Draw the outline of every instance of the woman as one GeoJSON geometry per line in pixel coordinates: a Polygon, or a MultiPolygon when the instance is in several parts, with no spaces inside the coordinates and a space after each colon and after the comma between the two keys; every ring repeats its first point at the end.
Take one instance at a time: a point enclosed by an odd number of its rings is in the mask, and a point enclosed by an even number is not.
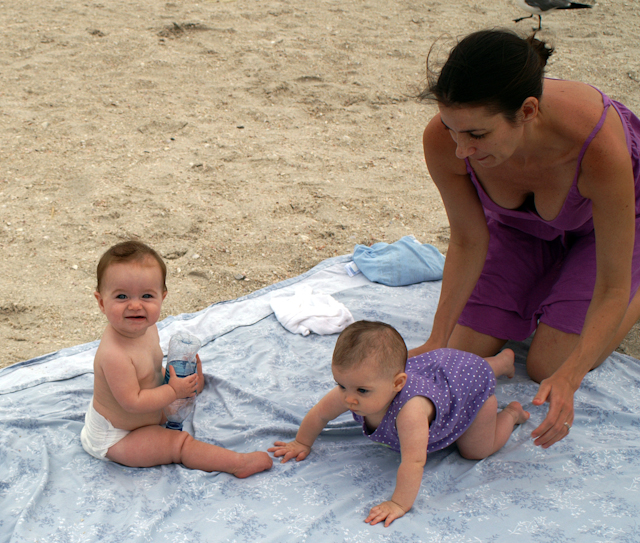
{"type": "Polygon", "coordinates": [[[640,317],[640,139],[640,121],[626,108],[587,84],[543,78],[544,65],[553,51],[533,36],[525,40],[506,30],[473,32],[453,48],[437,79],[430,78],[428,89],[420,97],[436,99],[440,111],[424,129],[423,146],[428,169],[441,194],[450,223],[451,237],[445,265],[442,289],[431,335],[425,344],[409,352],[411,356],[446,345],[487,357],[497,353],[508,339],[521,341],[535,331],[527,359],[529,377],[541,383],[533,405],[550,404],[546,419],[531,433],[535,444],[545,448],[565,437],[573,424],[573,396],[585,375],[608,357],[640,317]]]}

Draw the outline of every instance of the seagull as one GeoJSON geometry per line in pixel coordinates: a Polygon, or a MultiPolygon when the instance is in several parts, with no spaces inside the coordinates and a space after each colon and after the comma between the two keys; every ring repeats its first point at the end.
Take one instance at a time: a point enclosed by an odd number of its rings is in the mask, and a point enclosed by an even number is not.
{"type": "Polygon", "coordinates": [[[517,5],[532,14],[527,17],[522,17],[514,20],[515,23],[525,19],[532,18],[534,14],[539,16],[539,24],[537,30],[541,30],[541,14],[559,9],[577,9],[592,8],[592,5],[564,0],[516,0],[517,5]]]}

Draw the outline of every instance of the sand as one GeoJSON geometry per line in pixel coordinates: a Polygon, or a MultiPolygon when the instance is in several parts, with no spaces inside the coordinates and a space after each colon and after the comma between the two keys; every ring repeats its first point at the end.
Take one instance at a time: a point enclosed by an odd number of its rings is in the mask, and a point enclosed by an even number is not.
{"type": "MultiPolygon", "coordinates": [[[[436,108],[412,98],[425,79],[425,55],[436,38],[461,36],[477,29],[500,26],[527,33],[538,20],[511,21],[524,13],[512,1],[406,1],[366,0],[264,1],[234,0],[187,2],[60,0],[25,2],[0,1],[0,109],[2,121],[2,166],[0,170],[0,322],[1,366],[98,339],[106,322],[93,297],[96,261],[106,248],[122,239],[140,239],[154,246],[167,260],[169,293],[162,316],[197,311],[215,302],[232,299],[306,271],[324,259],[353,251],[354,245],[396,240],[408,233],[447,252],[448,224],[440,198],[428,175],[421,152],[421,133],[436,108]]],[[[557,12],[544,17],[540,37],[550,40],[558,51],[549,64],[549,76],[590,82],[640,113],[640,49],[638,39],[640,2],[615,0],[599,3],[593,9],[557,12]]],[[[632,332],[620,349],[638,357],[638,330],[632,332]]]]}

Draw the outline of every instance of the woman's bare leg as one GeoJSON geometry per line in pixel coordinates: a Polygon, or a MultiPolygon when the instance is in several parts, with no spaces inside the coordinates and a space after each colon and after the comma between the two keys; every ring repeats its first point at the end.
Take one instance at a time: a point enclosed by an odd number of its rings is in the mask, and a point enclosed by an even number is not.
{"type": "Polygon", "coordinates": [[[551,375],[563,364],[575,347],[579,339],[579,335],[562,332],[547,325],[541,322],[538,326],[530,346],[527,357],[526,366],[528,374],[532,380],[539,383],[551,375]]]}
{"type": "MultiPolygon", "coordinates": [[[[553,374],[565,361],[578,343],[579,335],[562,332],[540,322],[533,338],[527,359],[527,371],[532,380],[539,382],[553,374]]],[[[591,369],[594,369],[603,363],[606,358],[616,349],[640,317],[640,289],[635,295],[628,307],[624,317],[613,339],[600,356],[591,369]]]]}
{"type": "Polygon", "coordinates": [[[508,340],[498,338],[477,332],[471,328],[457,324],[456,325],[449,341],[447,347],[473,353],[486,359],[487,358],[496,355],[508,340]]]}
{"type": "Polygon", "coordinates": [[[595,367],[601,364],[620,344],[635,324],[640,318],[640,288],[634,296],[628,307],[624,317],[612,341],[603,352],[595,367]]]}

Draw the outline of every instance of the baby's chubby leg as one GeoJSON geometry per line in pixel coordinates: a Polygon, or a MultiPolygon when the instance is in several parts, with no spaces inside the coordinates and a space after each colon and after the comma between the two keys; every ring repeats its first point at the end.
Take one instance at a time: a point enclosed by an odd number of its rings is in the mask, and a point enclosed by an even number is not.
{"type": "Polygon", "coordinates": [[[484,360],[491,366],[496,378],[503,376],[507,376],[509,378],[513,378],[515,374],[515,367],[514,363],[515,359],[515,353],[510,349],[505,349],[493,357],[489,357],[484,360]]]}
{"type": "Polygon", "coordinates": [[[239,453],[197,440],[187,434],[182,450],[181,463],[187,467],[209,471],[221,471],[229,473],[239,478],[244,478],[272,467],[273,461],[267,452],[257,451],[249,453],[239,453]]]}
{"type": "Polygon", "coordinates": [[[484,404],[471,425],[466,431],[456,442],[460,453],[464,458],[473,459],[483,459],[496,452],[506,444],[515,426],[523,423],[530,418],[530,414],[524,410],[519,402],[512,402],[504,408],[501,412],[497,413],[497,398],[493,394],[484,404]]]}
{"type": "Polygon", "coordinates": [[[180,463],[189,468],[202,470],[207,472],[218,471],[229,473],[241,479],[271,468],[272,460],[266,452],[239,453],[197,440],[186,432],[167,429],[158,425],[151,425],[135,429],[108,450],[107,459],[132,467],[147,467],[175,463],[180,463]]]}

